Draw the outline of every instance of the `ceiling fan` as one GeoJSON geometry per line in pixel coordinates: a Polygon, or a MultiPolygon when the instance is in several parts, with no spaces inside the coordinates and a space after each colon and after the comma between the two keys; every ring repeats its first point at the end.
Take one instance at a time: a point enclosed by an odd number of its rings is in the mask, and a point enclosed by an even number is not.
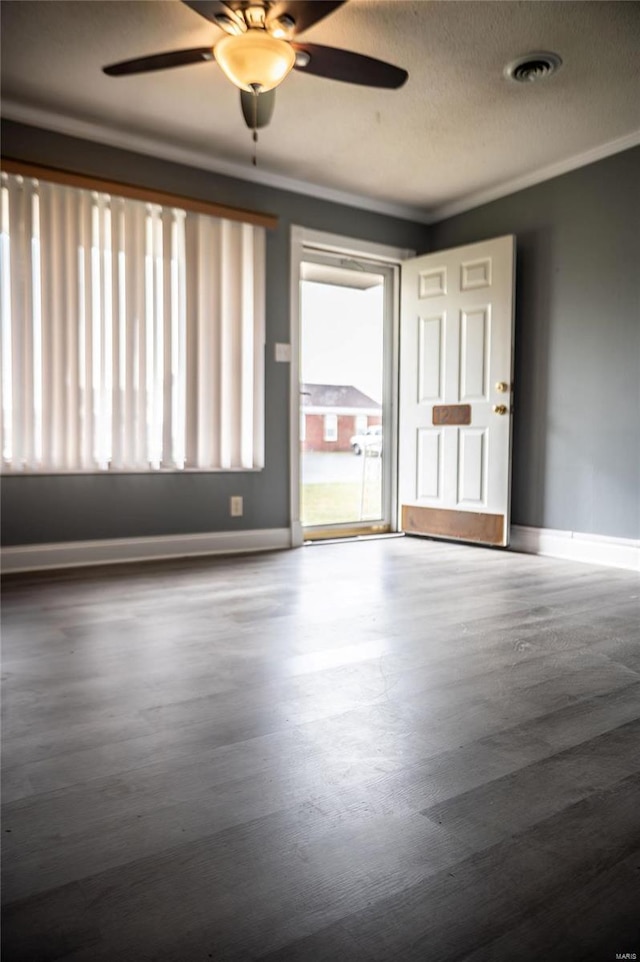
{"type": "Polygon", "coordinates": [[[310,28],[342,5],[344,0],[208,0],[181,0],[190,8],[223,30],[225,34],[211,46],[170,51],[115,63],[104,67],[104,73],[110,76],[123,76],[215,60],[230,81],[240,89],[241,107],[245,122],[253,131],[256,141],[257,129],[269,124],[275,105],[275,89],[293,69],[317,76],[377,88],[397,89],[407,81],[408,72],[383,61],[349,51],[317,44],[293,42],[293,38],[310,28]]]}

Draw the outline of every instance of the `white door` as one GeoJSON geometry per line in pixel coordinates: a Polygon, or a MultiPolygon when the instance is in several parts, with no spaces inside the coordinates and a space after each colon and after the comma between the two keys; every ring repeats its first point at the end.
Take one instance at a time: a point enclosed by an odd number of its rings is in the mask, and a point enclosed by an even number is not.
{"type": "Polygon", "coordinates": [[[409,533],[502,546],[508,545],[509,525],[512,399],[515,239],[510,236],[403,261],[400,336],[399,480],[398,485],[401,528],[409,533]]]}

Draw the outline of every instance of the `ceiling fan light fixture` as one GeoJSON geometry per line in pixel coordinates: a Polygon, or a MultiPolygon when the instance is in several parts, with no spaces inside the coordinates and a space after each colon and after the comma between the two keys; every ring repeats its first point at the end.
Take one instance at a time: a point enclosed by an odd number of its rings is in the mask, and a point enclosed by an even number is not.
{"type": "Polygon", "coordinates": [[[252,4],[244,9],[244,18],[248,28],[259,27],[264,27],[265,23],[265,7],[259,4],[252,4]]]}
{"type": "Polygon", "coordinates": [[[262,29],[254,28],[239,36],[228,35],[220,39],[215,46],[215,58],[218,64],[229,80],[240,89],[263,92],[273,89],[282,82],[295,64],[295,53],[290,44],[283,40],[275,38],[262,29]]]}
{"type": "Polygon", "coordinates": [[[295,21],[289,14],[284,14],[267,24],[267,28],[272,36],[279,39],[286,39],[292,37],[295,27],[295,21]]]}
{"type": "Polygon", "coordinates": [[[238,35],[244,33],[246,29],[246,25],[238,19],[234,19],[230,16],[224,13],[219,13],[215,15],[215,22],[230,35],[238,35]]]}

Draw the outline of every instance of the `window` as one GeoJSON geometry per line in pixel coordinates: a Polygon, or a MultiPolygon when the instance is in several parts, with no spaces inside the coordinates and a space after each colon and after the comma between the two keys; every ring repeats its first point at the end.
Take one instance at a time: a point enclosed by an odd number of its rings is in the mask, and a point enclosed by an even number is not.
{"type": "Polygon", "coordinates": [[[207,215],[13,174],[2,173],[1,228],[2,459],[4,472],[26,472],[253,469],[263,466],[264,228],[207,215]]]}
{"type": "Polygon", "coordinates": [[[335,442],[338,438],[338,419],[336,414],[328,414],[324,416],[324,441],[329,442],[335,442]]]}
{"type": "Polygon", "coordinates": [[[356,415],[354,419],[354,434],[363,434],[366,432],[367,428],[368,419],[366,415],[356,415]]]}

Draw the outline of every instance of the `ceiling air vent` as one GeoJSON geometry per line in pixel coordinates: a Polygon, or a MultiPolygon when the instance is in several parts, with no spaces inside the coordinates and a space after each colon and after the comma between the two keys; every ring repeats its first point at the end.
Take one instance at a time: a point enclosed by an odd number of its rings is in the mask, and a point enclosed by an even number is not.
{"type": "Polygon", "coordinates": [[[528,54],[510,63],[505,69],[504,73],[506,77],[520,83],[530,83],[546,79],[561,66],[562,60],[557,54],[548,52],[537,52],[528,54]]]}

